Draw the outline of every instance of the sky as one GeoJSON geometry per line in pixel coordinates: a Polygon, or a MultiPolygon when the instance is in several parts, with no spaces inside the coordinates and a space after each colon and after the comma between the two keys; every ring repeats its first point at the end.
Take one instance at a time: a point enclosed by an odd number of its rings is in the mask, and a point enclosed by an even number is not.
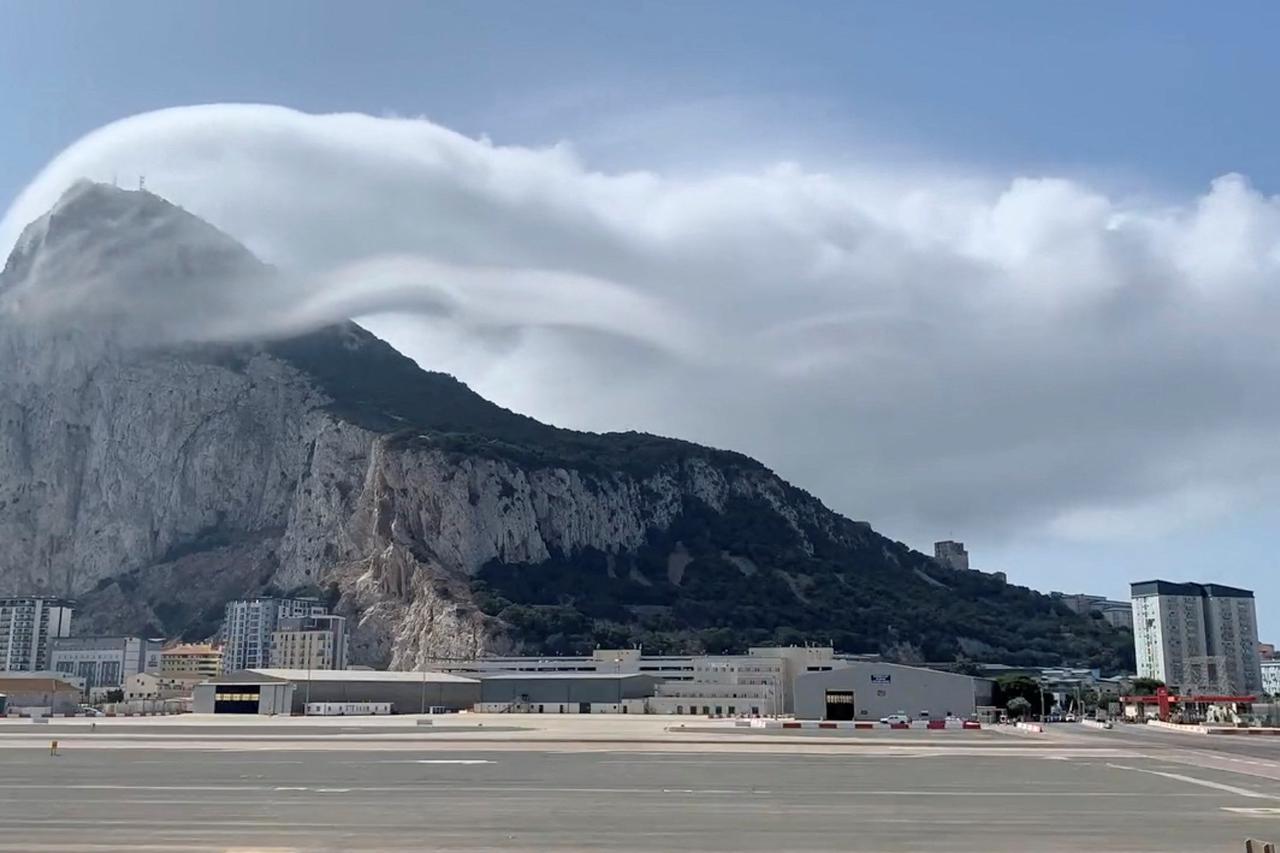
{"type": "Polygon", "coordinates": [[[1280,636],[1280,573],[1270,539],[1277,522],[1280,355],[1272,343],[1280,246],[1276,112],[1268,107],[1280,57],[1271,47],[1280,11],[1271,5],[923,3],[716,3],[222,4],[0,2],[0,237],[1,251],[77,177],[137,181],[206,218],[290,274],[289,317],[254,309],[254,319],[284,324],[350,311],[427,367],[452,372],[495,401],[567,427],[650,430],[748,452],[838,510],[923,550],[942,537],[966,541],[973,565],[1039,588],[1126,596],[1128,582],[1157,576],[1255,587],[1264,638],[1280,636]]]}

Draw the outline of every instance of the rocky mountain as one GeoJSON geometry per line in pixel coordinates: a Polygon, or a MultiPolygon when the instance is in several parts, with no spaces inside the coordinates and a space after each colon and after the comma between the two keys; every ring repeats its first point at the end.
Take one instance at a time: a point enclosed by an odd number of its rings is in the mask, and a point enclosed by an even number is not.
{"type": "Polygon", "coordinates": [[[906,660],[972,658],[1118,666],[1131,654],[1129,637],[1031,591],[977,572],[956,572],[837,514],[746,456],[638,433],[592,434],[559,429],[493,405],[448,375],[426,371],[350,321],[280,339],[248,341],[197,332],[232,280],[269,289],[273,273],[227,235],[155,195],[81,183],[22,235],[0,279],[0,593],[47,592],[78,598],[77,630],[211,635],[229,598],[265,592],[317,593],[353,620],[353,657],[363,663],[411,669],[426,657],[518,649],[563,652],[638,642],[653,650],[728,649],[752,643],[830,641],[847,651],[881,651],[906,660]]]}

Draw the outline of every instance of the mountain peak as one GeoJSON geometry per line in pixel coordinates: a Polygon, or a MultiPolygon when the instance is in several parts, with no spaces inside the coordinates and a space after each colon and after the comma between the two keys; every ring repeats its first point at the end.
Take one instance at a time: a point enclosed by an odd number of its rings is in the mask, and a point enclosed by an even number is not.
{"type": "Polygon", "coordinates": [[[72,185],[47,213],[24,228],[0,275],[0,307],[27,320],[113,320],[136,319],[164,327],[172,317],[200,310],[189,302],[197,296],[207,300],[220,282],[259,275],[268,270],[243,245],[207,222],[147,190],[129,190],[81,179],[72,185]]]}

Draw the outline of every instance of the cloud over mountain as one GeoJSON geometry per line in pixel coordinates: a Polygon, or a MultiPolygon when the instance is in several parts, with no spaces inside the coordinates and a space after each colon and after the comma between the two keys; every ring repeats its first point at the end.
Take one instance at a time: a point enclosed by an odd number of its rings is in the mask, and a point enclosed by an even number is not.
{"type": "MultiPolygon", "coordinates": [[[[306,115],[279,107],[216,105],[163,110],[114,123],[80,140],[42,171],[0,222],[0,251],[77,180],[146,175],[149,187],[217,225],[280,270],[270,290],[230,285],[213,301],[149,300],[137,280],[104,284],[121,311],[144,300],[158,327],[203,338],[286,333],[349,315],[376,315],[371,326],[426,366],[452,371],[501,404],[572,427],[652,430],[749,452],[850,515],[870,519],[887,532],[924,541],[935,531],[1006,531],[1022,525],[1073,538],[1145,535],[1275,495],[1280,477],[1276,274],[1280,265],[1280,204],[1233,174],[1217,179],[1200,197],[1167,204],[1122,199],[1069,179],[882,172],[855,157],[840,171],[817,172],[790,163],[677,177],[654,172],[596,173],[566,145],[537,150],[474,140],[420,119],[306,115]]],[[[25,283],[35,288],[58,271],[34,270],[25,283]]]]}

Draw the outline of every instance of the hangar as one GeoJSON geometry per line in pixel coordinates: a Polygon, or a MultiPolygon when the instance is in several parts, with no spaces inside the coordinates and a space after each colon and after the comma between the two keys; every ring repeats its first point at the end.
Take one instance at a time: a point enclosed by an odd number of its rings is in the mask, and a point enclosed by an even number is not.
{"type": "Polygon", "coordinates": [[[975,683],[972,677],[923,668],[871,662],[852,662],[846,667],[802,674],[795,680],[795,716],[800,719],[837,720],[878,720],[891,714],[904,713],[915,719],[942,719],[950,715],[967,717],[975,712],[975,683]]]}
{"type": "Polygon", "coordinates": [[[392,713],[407,714],[424,713],[432,709],[462,710],[472,708],[480,699],[480,683],[477,679],[444,673],[404,671],[257,669],[232,672],[196,686],[193,690],[192,710],[196,713],[279,714],[302,713],[307,703],[390,703],[392,713]]]}
{"type": "Polygon", "coordinates": [[[652,675],[636,673],[499,672],[480,675],[481,702],[476,709],[481,711],[550,713],[645,713],[645,699],[654,695],[656,679],[652,675]]]}

